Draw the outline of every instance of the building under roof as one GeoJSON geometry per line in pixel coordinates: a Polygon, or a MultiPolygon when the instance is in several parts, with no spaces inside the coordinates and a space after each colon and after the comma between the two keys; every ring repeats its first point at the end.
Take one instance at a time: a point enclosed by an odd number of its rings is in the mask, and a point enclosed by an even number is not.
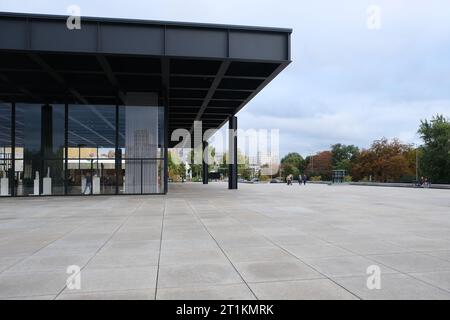
{"type": "MultiPolygon", "coordinates": [[[[0,147],[3,151],[0,166],[8,193],[0,190],[5,195],[35,195],[35,172],[39,171],[39,195],[48,194],[44,181],[45,172],[52,171],[50,194],[71,194],[71,182],[75,194],[83,194],[83,188],[90,187],[88,194],[103,194],[105,189],[110,194],[133,193],[167,193],[167,149],[177,143],[170,141],[171,131],[181,128],[191,131],[195,120],[202,120],[203,130],[221,127],[228,122],[235,130],[237,125],[235,115],[240,110],[290,63],[290,29],[104,18],[81,17],[81,29],[68,29],[66,22],[68,17],[62,16],[8,13],[0,13],[0,147]],[[96,148],[103,151],[111,149],[116,161],[115,171],[107,174],[94,166],[74,173],[68,166],[70,148],[96,148]],[[145,144],[155,146],[154,150],[141,150],[145,144]],[[60,178],[58,192],[54,192],[56,185],[56,175],[60,178]],[[21,172],[16,171],[17,161],[22,161],[21,172]],[[136,109],[140,106],[157,107],[150,110],[136,109]],[[146,183],[157,183],[158,187],[146,187],[146,183]],[[63,165],[52,165],[60,160],[63,165]],[[124,161],[129,161],[124,170],[124,161]],[[147,165],[143,161],[155,162],[147,165]]],[[[231,188],[237,187],[237,173],[230,166],[230,178],[231,188]]],[[[99,161],[101,157],[99,151],[93,160],[99,161]]]]}

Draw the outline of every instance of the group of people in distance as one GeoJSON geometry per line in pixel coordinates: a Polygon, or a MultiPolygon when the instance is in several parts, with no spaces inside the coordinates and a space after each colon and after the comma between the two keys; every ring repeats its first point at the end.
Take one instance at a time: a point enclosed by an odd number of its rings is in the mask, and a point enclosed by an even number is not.
{"type": "Polygon", "coordinates": [[[418,183],[419,185],[419,186],[424,188],[428,188],[430,187],[430,183],[427,177],[423,177],[423,175],[418,183]]]}
{"type": "MultiPolygon", "coordinates": [[[[298,177],[298,181],[299,185],[306,185],[308,178],[306,174],[299,174],[298,177]]],[[[293,185],[293,181],[294,177],[291,173],[290,175],[288,175],[286,179],[287,183],[287,185],[293,185]]]]}

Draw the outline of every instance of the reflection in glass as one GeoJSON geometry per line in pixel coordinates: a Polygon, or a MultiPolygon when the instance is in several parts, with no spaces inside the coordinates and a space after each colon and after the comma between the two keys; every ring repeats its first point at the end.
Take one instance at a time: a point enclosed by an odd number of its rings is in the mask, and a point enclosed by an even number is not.
{"type": "Polygon", "coordinates": [[[69,105],[68,128],[68,159],[68,194],[115,194],[115,140],[116,106],[112,105],[69,105]]]}
{"type": "Polygon", "coordinates": [[[64,118],[65,110],[63,105],[21,104],[16,104],[16,125],[15,168],[16,174],[15,183],[17,195],[52,195],[64,193],[64,118]]]}
{"type": "Polygon", "coordinates": [[[158,193],[162,192],[159,181],[160,177],[158,163],[155,159],[163,156],[163,147],[164,135],[162,134],[163,128],[163,122],[159,119],[163,119],[163,108],[159,107],[143,106],[121,106],[119,112],[119,142],[120,152],[118,156],[122,159],[119,166],[119,192],[128,194],[145,193],[158,193]]]}
{"type": "Polygon", "coordinates": [[[158,99],[150,101],[146,106],[135,105],[118,107],[114,105],[69,105],[66,113],[66,105],[56,104],[37,104],[17,103],[15,109],[15,134],[11,137],[13,104],[0,104],[0,195],[4,196],[14,194],[19,196],[76,194],[78,195],[113,194],[148,194],[164,192],[164,144],[164,108],[151,106],[158,99]],[[15,147],[11,145],[15,137],[15,147]]]}
{"type": "Polygon", "coordinates": [[[12,151],[11,144],[11,113],[12,109],[10,104],[0,104],[0,196],[6,196],[10,195],[10,183],[9,179],[11,167],[12,167],[11,156],[12,151]]]}

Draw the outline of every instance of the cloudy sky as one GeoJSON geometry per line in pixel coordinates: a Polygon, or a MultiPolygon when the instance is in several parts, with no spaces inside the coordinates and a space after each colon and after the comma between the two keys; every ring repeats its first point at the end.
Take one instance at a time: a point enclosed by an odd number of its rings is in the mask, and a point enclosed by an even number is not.
{"type": "Polygon", "coordinates": [[[441,112],[450,117],[450,0],[317,0],[313,1],[293,0],[230,0],[224,1],[202,0],[129,0],[125,1],[113,0],[104,1],[96,0],[0,0],[0,11],[66,14],[68,6],[74,4],[81,7],[81,15],[251,25],[293,28],[292,55],[293,63],[238,114],[240,128],[280,128],[280,154],[295,151],[305,155],[328,148],[332,144],[338,142],[366,147],[375,139],[383,137],[397,137],[408,143],[421,142],[416,133],[420,120],[441,112]],[[381,10],[381,27],[378,31],[367,28],[367,9],[370,5],[377,5],[381,10]]]}

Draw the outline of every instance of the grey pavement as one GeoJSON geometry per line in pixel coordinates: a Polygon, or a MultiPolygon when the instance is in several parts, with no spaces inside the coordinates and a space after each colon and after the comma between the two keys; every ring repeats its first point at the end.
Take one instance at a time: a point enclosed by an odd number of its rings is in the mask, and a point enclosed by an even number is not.
{"type": "Polygon", "coordinates": [[[116,196],[33,198],[20,199],[0,198],[0,299],[450,299],[450,191],[445,190],[360,186],[350,186],[262,184],[240,184],[239,190],[228,191],[225,183],[207,184],[170,184],[170,193],[165,196],[116,196]],[[381,289],[368,289],[368,266],[379,266],[381,289]],[[72,265],[80,266],[80,289],[73,289],[68,280],[67,268],[72,265]]]}

